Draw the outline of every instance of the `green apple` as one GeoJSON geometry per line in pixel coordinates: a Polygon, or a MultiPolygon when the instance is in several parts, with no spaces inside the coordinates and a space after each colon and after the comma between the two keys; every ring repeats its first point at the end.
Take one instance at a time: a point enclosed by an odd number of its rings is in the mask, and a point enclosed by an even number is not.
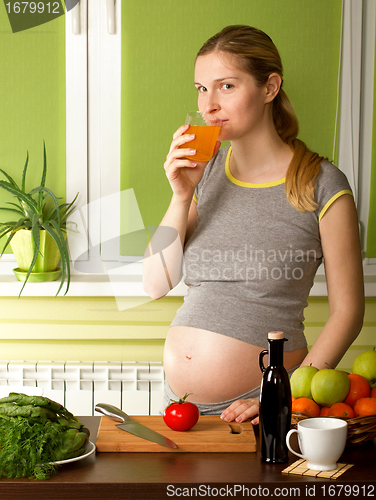
{"type": "Polygon", "coordinates": [[[361,375],[367,379],[369,383],[371,388],[376,387],[376,350],[370,350],[362,353],[357,356],[353,362],[352,371],[355,374],[361,375]]]}
{"type": "Polygon", "coordinates": [[[310,366],[301,366],[294,371],[290,378],[291,390],[292,397],[296,398],[295,399],[303,397],[312,399],[311,384],[312,379],[315,374],[319,371],[316,367],[310,366]]]}
{"type": "Polygon", "coordinates": [[[347,374],[342,371],[334,369],[321,369],[312,377],[311,387],[312,395],[315,402],[321,405],[330,406],[337,402],[343,401],[347,396],[350,386],[350,380],[347,374]]]}

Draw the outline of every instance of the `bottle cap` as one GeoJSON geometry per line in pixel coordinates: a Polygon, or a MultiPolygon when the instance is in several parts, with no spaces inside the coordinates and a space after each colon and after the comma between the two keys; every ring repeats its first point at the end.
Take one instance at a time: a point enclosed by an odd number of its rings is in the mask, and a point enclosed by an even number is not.
{"type": "Polygon", "coordinates": [[[273,340],[283,340],[284,338],[284,332],[278,331],[268,332],[268,339],[273,340]]]}

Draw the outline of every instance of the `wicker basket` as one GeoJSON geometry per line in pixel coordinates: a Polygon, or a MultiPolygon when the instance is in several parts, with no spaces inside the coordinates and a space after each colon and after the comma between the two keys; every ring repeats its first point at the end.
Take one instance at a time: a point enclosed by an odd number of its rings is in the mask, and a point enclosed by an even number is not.
{"type": "MultiPolygon", "coordinates": [[[[359,445],[376,437],[376,415],[371,415],[369,416],[352,418],[342,417],[324,417],[327,418],[340,418],[348,422],[348,426],[347,446],[359,445]]],[[[291,425],[293,428],[297,427],[298,422],[310,418],[314,418],[311,416],[306,414],[292,411],[291,425]]]]}

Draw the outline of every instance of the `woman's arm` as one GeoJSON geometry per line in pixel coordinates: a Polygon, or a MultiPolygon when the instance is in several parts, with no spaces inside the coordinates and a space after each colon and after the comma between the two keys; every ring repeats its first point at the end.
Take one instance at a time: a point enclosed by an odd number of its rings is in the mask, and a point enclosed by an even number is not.
{"type": "Polygon", "coordinates": [[[161,298],[179,283],[182,277],[183,250],[185,242],[193,231],[196,224],[197,212],[196,204],[194,201],[184,202],[173,196],[169,207],[161,223],[150,242],[144,255],[143,264],[143,289],[155,300],[161,298]]]}
{"type": "MultiPolygon", "coordinates": [[[[189,148],[189,143],[195,137],[186,133],[190,125],[184,125],[175,132],[171,146],[164,165],[165,171],[173,192],[172,200],[165,216],[150,242],[144,255],[143,264],[143,289],[154,299],[158,299],[165,295],[180,282],[182,275],[182,264],[184,244],[192,233],[196,225],[197,214],[196,203],[192,201],[194,190],[202,178],[207,162],[203,163],[193,162],[185,157],[196,153],[189,148]]],[[[214,156],[218,151],[221,143],[217,141],[214,156]]]]}
{"type": "Polygon", "coordinates": [[[323,329],[301,365],[307,365],[311,364],[319,369],[331,367],[335,368],[362,328],[364,312],[364,292],[363,273],[358,221],[356,209],[352,196],[346,194],[337,199],[326,212],[321,221],[319,226],[322,245],[328,294],[329,312],[329,317],[323,329]]]}

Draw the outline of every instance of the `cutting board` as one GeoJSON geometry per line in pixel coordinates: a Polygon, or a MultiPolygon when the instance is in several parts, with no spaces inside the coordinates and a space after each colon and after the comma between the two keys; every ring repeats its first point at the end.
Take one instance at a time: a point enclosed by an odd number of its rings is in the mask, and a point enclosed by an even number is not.
{"type": "Polygon", "coordinates": [[[154,443],[133,435],[116,427],[117,422],[110,418],[102,416],[96,442],[97,452],[256,452],[256,442],[252,424],[249,420],[240,424],[226,422],[218,416],[200,416],[197,424],[188,431],[181,432],[171,430],[164,422],[162,416],[132,416],[132,419],[169,438],[177,444],[178,448],[174,449],[154,443]]]}

